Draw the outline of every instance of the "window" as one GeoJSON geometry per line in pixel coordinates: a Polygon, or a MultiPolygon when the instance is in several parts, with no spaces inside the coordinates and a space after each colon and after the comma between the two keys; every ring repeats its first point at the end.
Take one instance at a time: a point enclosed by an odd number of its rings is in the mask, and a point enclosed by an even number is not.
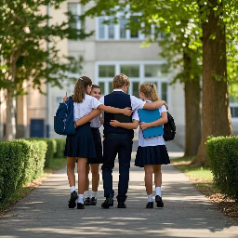
{"type": "Polygon", "coordinates": [[[79,16],[83,14],[83,6],[77,3],[68,3],[68,11],[70,12],[74,15],[75,21],[76,22],[71,23],[71,25],[70,26],[75,29],[83,29],[81,30],[85,29],[85,22],[81,20],[80,22],[79,17],[79,16]]]}
{"type": "Polygon", "coordinates": [[[110,17],[109,19],[108,34],[108,38],[110,39],[114,39],[114,34],[115,36],[114,30],[113,17],[110,17]]]}
{"type": "Polygon", "coordinates": [[[99,82],[98,86],[100,87],[101,91],[101,95],[105,95],[105,82],[99,82]]]}
{"type": "Polygon", "coordinates": [[[132,95],[138,97],[139,97],[139,88],[140,82],[132,82],[132,95]]]}
{"type": "MultiPolygon", "coordinates": [[[[113,91],[112,82],[115,75],[122,73],[126,75],[130,78],[130,87],[128,87],[128,94],[133,95],[139,98],[139,87],[142,83],[146,82],[153,83],[156,85],[159,97],[164,100],[168,102],[169,98],[169,85],[166,78],[157,73],[158,69],[161,70],[161,63],[154,61],[145,62],[137,61],[126,61],[122,62],[114,61],[109,61],[96,64],[98,65],[96,70],[97,74],[95,78],[102,91],[102,95],[107,95],[113,91]],[[153,71],[150,77],[145,77],[146,72],[144,71],[149,68],[153,71]],[[151,69],[150,66],[154,66],[151,69]]],[[[237,106],[238,108],[238,103],[237,106]]]]}
{"type": "Polygon", "coordinates": [[[109,82],[109,92],[110,94],[113,90],[112,82],[109,82]]]}
{"type": "Polygon", "coordinates": [[[132,24],[138,24],[138,18],[134,16],[133,16],[129,18],[125,17],[124,15],[119,13],[120,14],[117,14],[118,19],[118,23],[114,23],[114,16],[105,16],[97,18],[97,38],[100,40],[128,40],[132,39],[136,40],[139,39],[143,39],[143,38],[142,34],[138,31],[133,32],[129,30],[126,26],[128,22],[128,18],[132,20],[132,24]]]}
{"type": "Polygon", "coordinates": [[[123,17],[122,16],[119,20],[120,32],[120,39],[126,39],[127,38],[126,35],[126,28],[127,20],[123,17]]]}
{"type": "Polygon", "coordinates": [[[105,18],[101,17],[99,19],[99,37],[100,39],[104,39],[105,37],[105,25],[103,23],[104,19],[105,18]]]}
{"type": "Polygon", "coordinates": [[[237,118],[238,120],[238,99],[237,97],[229,96],[230,105],[231,113],[231,117],[233,118],[237,118]]]}
{"type": "Polygon", "coordinates": [[[167,95],[168,87],[168,83],[162,82],[161,85],[161,99],[166,101],[166,103],[168,99],[167,95]]]}
{"type": "MultiPolygon", "coordinates": [[[[130,37],[133,38],[139,38],[139,31],[132,32],[131,30],[130,35],[130,37]]],[[[131,16],[131,21],[134,25],[138,24],[138,18],[134,16],[132,18],[131,16]]]]}
{"type": "Polygon", "coordinates": [[[99,77],[114,77],[115,75],[115,66],[113,65],[100,65],[99,68],[99,77]]]}
{"type": "Polygon", "coordinates": [[[145,77],[166,77],[168,72],[166,65],[145,65],[145,77]]]}
{"type": "Polygon", "coordinates": [[[120,73],[122,73],[128,76],[129,77],[139,77],[139,65],[121,65],[120,69],[120,73]]]}

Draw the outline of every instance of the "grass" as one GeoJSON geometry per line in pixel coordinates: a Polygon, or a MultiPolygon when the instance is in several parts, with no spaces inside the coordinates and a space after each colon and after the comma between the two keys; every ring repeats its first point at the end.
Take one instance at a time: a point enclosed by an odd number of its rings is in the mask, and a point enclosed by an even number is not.
{"type": "Polygon", "coordinates": [[[194,158],[195,157],[181,157],[183,158],[179,158],[171,160],[171,162],[174,166],[180,170],[185,173],[185,175],[189,177],[190,181],[194,183],[199,191],[203,194],[210,199],[211,202],[216,203],[221,211],[226,215],[233,218],[234,219],[238,222],[238,203],[234,202],[236,201],[227,197],[223,194],[220,191],[215,185],[213,182],[213,176],[211,170],[208,168],[206,168],[195,166],[191,163],[194,158]]]}
{"type": "Polygon", "coordinates": [[[66,158],[54,158],[50,163],[48,168],[44,169],[44,172],[41,177],[40,177],[36,180],[32,181],[32,183],[26,185],[18,189],[14,192],[10,198],[5,199],[3,203],[0,203],[0,217],[4,215],[6,212],[10,210],[12,206],[18,202],[26,196],[33,190],[38,187],[41,183],[55,171],[65,167],[66,163],[66,158]]]}

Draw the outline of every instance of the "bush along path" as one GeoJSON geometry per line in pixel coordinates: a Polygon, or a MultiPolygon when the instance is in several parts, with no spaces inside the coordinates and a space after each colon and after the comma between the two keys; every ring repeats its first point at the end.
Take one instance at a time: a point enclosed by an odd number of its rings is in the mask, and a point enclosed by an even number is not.
{"type": "MultiPolygon", "coordinates": [[[[224,238],[235,238],[238,234],[237,224],[231,219],[225,216],[211,203],[195,187],[184,174],[171,165],[163,166],[163,179],[162,194],[165,205],[163,209],[155,207],[152,209],[146,209],[147,199],[144,184],[144,171],[140,168],[134,167],[134,161],[132,160],[131,166],[128,198],[126,202],[127,209],[117,209],[115,200],[114,206],[108,209],[102,209],[101,204],[104,200],[102,182],[100,182],[98,197],[98,204],[95,206],[88,206],[83,210],[71,209],[67,208],[70,191],[67,178],[66,169],[60,170],[47,178],[43,184],[14,206],[12,210],[0,219],[0,235],[10,238],[17,237],[49,237],[53,238],[96,237],[161,237],[165,238],[169,237],[186,238],[184,237],[197,238],[204,237],[209,238],[213,237],[224,238]]],[[[113,176],[115,195],[117,195],[117,187],[119,174],[117,161],[116,161],[113,176]]]]}
{"type": "Polygon", "coordinates": [[[63,150],[65,139],[32,139],[28,140],[14,140],[10,142],[0,142],[0,217],[13,205],[28,194],[35,188],[39,186],[53,171],[60,169],[66,165],[66,160],[63,156],[63,150]],[[61,158],[57,158],[57,156],[61,156],[61,158]]]}
{"type": "Polygon", "coordinates": [[[234,219],[238,224],[238,149],[238,137],[209,137],[206,144],[208,148],[207,150],[208,156],[210,163],[210,167],[205,168],[196,166],[192,163],[194,158],[192,157],[183,157],[172,161],[173,165],[185,173],[201,192],[208,197],[210,201],[218,205],[220,211],[221,211],[226,215],[234,219]]]}

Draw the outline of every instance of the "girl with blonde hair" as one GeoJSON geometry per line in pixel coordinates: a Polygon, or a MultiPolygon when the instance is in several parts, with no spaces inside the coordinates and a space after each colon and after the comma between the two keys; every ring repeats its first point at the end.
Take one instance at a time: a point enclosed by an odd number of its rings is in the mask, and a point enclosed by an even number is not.
{"type": "MultiPolygon", "coordinates": [[[[135,166],[144,167],[145,175],[145,184],[146,190],[148,197],[148,202],[145,208],[153,208],[153,175],[154,173],[155,193],[155,201],[158,207],[163,207],[164,205],[162,198],[161,192],[162,178],[161,168],[162,164],[169,164],[170,162],[165,143],[163,136],[158,136],[145,139],[143,136],[142,131],[150,127],[154,127],[159,126],[164,124],[168,122],[167,115],[167,108],[163,105],[158,109],[162,117],[154,122],[148,123],[141,122],[139,117],[138,110],[134,112],[132,117],[133,121],[132,123],[121,123],[114,120],[110,122],[113,127],[121,127],[129,129],[136,129],[140,123],[139,139],[137,153],[135,162],[135,166]]],[[[159,100],[159,98],[155,84],[151,83],[144,83],[139,87],[140,94],[140,98],[144,101],[151,103],[155,101],[159,100]]]]}

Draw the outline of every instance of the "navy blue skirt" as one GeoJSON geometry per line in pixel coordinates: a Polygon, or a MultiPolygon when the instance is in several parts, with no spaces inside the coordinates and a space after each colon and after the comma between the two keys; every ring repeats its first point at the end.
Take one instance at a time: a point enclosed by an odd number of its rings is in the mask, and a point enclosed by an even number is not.
{"type": "Polygon", "coordinates": [[[135,166],[142,167],[144,167],[144,165],[156,165],[169,164],[170,162],[170,160],[168,154],[167,149],[165,145],[157,145],[159,146],[138,147],[135,163],[135,166]]]}
{"type": "Polygon", "coordinates": [[[89,164],[98,164],[103,163],[102,150],[102,144],[100,132],[98,128],[91,128],[93,138],[95,146],[97,156],[95,157],[97,158],[89,158],[88,161],[89,164]]]}
{"type": "Polygon", "coordinates": [[[87,123],[83,125],[76,128],[76,133],[73,135],[68,135],[66,139],[66,142],[64,155],[68,157],[73,157],[88,158],[96,158],[96,152],[93,138],[91,130],[90,123],[87,123]]]}

